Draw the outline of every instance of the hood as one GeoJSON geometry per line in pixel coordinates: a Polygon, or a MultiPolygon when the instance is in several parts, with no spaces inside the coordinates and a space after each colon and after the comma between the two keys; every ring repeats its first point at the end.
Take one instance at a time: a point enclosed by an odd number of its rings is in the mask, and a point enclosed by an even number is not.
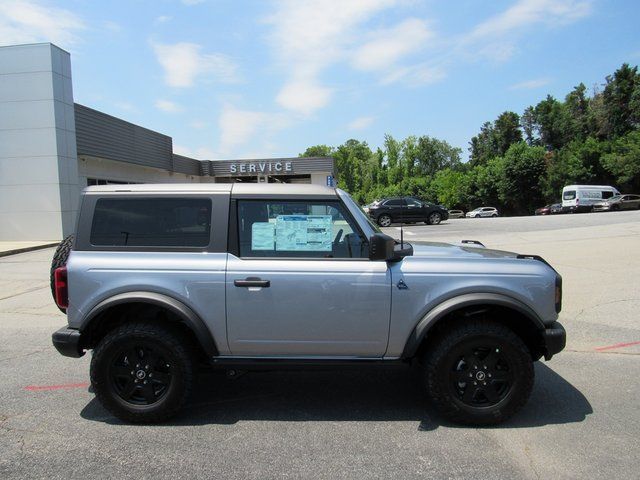
{"type": "Polygon", "coordinates": [[[498,250],[494,250],[481,247],[465,246],[461,246],[440,242],[410,241],[414,252],[413,257],[450,258],[515,258],[518,254],[511,252],[498,250]]]}

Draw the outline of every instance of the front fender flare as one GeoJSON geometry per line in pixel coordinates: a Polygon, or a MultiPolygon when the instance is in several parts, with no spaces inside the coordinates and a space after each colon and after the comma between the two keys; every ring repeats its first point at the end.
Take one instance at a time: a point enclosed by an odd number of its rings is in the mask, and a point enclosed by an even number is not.
{"type": "Polygon", "coordinates": [[[163,294],[153,292],[137,291],[117,294],[104,300],[91,309],[83,321],[83,326],[80,330],[81,334],[86,331],[92,331],[99,314],[114,306],[129,303],[145,303],[164,308],[176,315],[187,327],[191,329],[200,345],[208,356],[214,356],[218,354],[218,350],[213,337],[209,329],[201,318],[190,308],[179,300],[163,294]]]}
{"type": "Polygon", "coordinates": [[[430,310],[421,318],[412,331],[407,340],[402,354],[402,358],[410,358],[414,356],[420,345],[428,333],[430,329],[434,327],[437,322],[446,315],[456,310],[475,305],[492,305],[506,307],[517,311],[525,316],[537,329],[544,330],[544,324],[537,314],[529,307],[520,301],[505,295],[493,293],[471,293],[454,297],[446,300],[430,310]]]}

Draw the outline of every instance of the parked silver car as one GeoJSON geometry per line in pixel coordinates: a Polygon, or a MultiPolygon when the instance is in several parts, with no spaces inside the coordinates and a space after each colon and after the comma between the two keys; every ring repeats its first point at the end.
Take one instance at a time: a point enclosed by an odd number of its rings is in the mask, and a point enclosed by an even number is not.
{"type": "Polygon", "coordinates": [[[493,217],[499,216],[499,213],[497,209],[493,207],[479,207],[471,211],[467,212],[465,216],[468,218],[493,217]]]}
{"type": "Polygon", "coordinates": [[[53,344],[63,356],[78,357],[93,349],[90,367],[91,386],[99,401],[117,417],[134,422],[158,422],[175,415],[188,399],[196,372],[204,365],[229,371],[319,366],[417,364],[424,368],[423,382],[433,403],[447,418],[464,423],[493,424],[509,418],[526,403],[534,382],[533,362],[560,352],[565,347],[565,330],[557,321],[561,306],[561,276],[540,257],[486,249],[478,241],[464,240],[458,245],[439,243],[411,244],[398,242],[382,232],[345,192],[334,188],[311,185],[214,184],[97,186],[84,190],[76,234],[58,247],[52,267],[54,296],[58,307],[66,313],[68,324],[53,334],[53,344]]]}
{"type": "Polygon", "coordinates": [[[465,211],[453,209],[455,210],[449,210],[449,217],[450,219],[455,218],[463,218],[465,217],[465,213],[463,212],[465,211]]]}
{"type": "Polygon", "coordinates": [[[615,195],[606,200],[593,204],[593,212],[602,211],[635,210],[640,208],[640,195],[630,194],[626,194],[624,195],[615,195]]]}

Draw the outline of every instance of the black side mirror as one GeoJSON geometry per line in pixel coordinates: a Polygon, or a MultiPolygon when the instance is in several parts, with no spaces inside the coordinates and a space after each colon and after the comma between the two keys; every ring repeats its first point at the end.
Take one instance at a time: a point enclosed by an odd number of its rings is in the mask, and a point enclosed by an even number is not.
{"type": "Polygon", "coordinates": [[[395,257],[394,247],[395,249],[395,240],[391,237],[382,233],[374,233],[369,240],[369,260],[384,260],[386,261],[391,260],[395,257]]]}

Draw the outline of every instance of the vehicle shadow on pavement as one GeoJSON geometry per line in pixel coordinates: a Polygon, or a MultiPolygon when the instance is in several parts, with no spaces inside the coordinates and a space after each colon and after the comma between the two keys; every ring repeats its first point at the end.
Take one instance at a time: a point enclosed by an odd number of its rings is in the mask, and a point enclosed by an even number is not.
{"type": "MultiPolygon", "coordinates": [[[[161,425],[197,425],[220,424],[227,425],[248,420],[277,421],[415,421],[417,429],[424,431],[434,430],[440,426],[456,427],[438,415],[429,403],[420,383],[421,375],[418,369],[377,367],[379,368],[353,368],[337,370],[262,372],[250,372],[235,379],[228,379],[223,372],[206,373],[199,376],[190,402],[176,418],[161,425]]],[[[592,412],[591,406],[582,393],[545,365],[538,363],[536,367],[536,383],[531,399],[521,412],[498,428],[518,428],[579,422],[592,412]]],[[[112,424],[124,423],[108,413],[94,398],[81,412],[82,418],[112,424]]]]}

